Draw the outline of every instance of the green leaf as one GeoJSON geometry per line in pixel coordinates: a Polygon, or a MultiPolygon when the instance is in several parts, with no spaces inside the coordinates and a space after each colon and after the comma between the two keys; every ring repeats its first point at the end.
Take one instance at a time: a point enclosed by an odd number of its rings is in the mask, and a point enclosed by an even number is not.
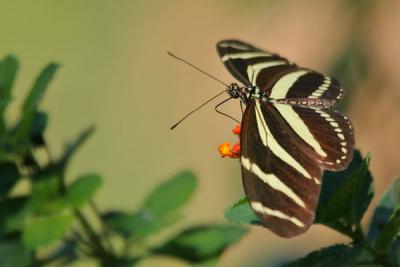
{"type": "Polygon", "coordinates": [[[0,238],[0,267],[24,267],[28,266],[32,259],[32,254],[18,239],[14,238],[0,238]]]}
{"type": "Polygon", "coordinates": [[[14,186],[17,182],[20,176],[19,173],[17,165],[13,162],[0,162],[0,197],[5,197],[14,186]]]}
{"type": "Polygon", "coordinates": [[[158,248],[153,252],[165,255],[169,255],[186,260],[193,263],[198,263],[213,259],[222,254],[222,252],[230,246],[239,241],[248,231],[238,226],[210,225],[208,226],[200,226],[187,229],[158,248]]]}
{"type": "Polygon", "coordinates": [[[87,174],[82,176],[81,176],[74,182],[68,187],[66,194],[67,199],[70,205],[74,208],[78,209],[82,207],[87,201],[91,200],[97,191],[102,185],[102,181],[99,175],[95,174],[87,174]]]}
{"type": "Polygon", "coordinates": [[[315,251],[300,259],[283,266],[286,267],[320,267],[331,266],[340,267],[353,266],[352,262],[353,263],[362,250],[362,247],[357,246],[343,245],[336,245],[324,248],[318,251],[315,251]]]}
{"type": "Polygon", "coordinates": [[[380,252],[387,252],[389,248],[398,249],[399,242],[397,236],[400,231],[400,177],[392,185],[387,192],[386,192],[376,208],[373,215],[368,234],[368,240],[375,241],[374,244],[375,249],[380,252]],[[391,247],[393,240],[397,245],[391,247]]]}
{"type": "Polygon", "coordinates": [[[368,231],[367,238],[370,241],[376,241],[385,225],[389,222],[392,214],[400,202],[400,178],[396,179],[383,196],[376,207],[372,216],[368,231]]]}
{"type": "Polygon", "coordinates": [[[142,239],[147,236],[155,233],[166,227],[171,225],[179,221],[183,216],[179,213],[175,212],[162,217],[156,219],[141,211],[134,214],[130,214],[119,212],[111,212],[102,216],[109,227],[118,233],[124,236],[132,236],[136,238],[142,239]]]}
{"type": "Polygon", "coordinates": [[[47,124],[48,118],[47,114],[43,112],[37,112],[34,117],[33,120],[32,127],[30,133],[30,139],[31,143],[35,146],[43,146],[44,144],[44,132],[46,128],[47,124]]]}
{"type": "Polygon", "coordinates": [[[197,181],[193,173],[185,171],[180,173],[174,177],[170,180],[162,184],[151,193],[147,198],[142,208],[142,211],[150,216],[157,217],[161,217],[178,209],[186,203],[190,198],[195,190],[197,186],[197,181]]]}
{"type": "Polygon", "coordinates": [[[22,107],[22,112],[23,116],[33,113],[38,109],[39,104],[43,97],[47,88],[55,73],[59,66],[59,64],[51,63],[40,73],[35,82],[33,86],[22,107]]]}
{"type": "Polygon", "coordinates": [[[32,186],[32,196],[30,202],[30,206],[31,210],[38,214],[51,214],[59,211],[65,208],[67,204],[65,200],[61,194],[61,187],[59,174],[56,173],[54,169],[50,168],[44,170],[35,177],[32,186]]]}
{"type": "Polygon", "coordinates": [[[18,69],[18,60],[14,56],[10,55],[3,59],[0,63],[0,121],[1,119],[0,126],[0,134],[4,129],[5,125],[4,124],[4,112],[8,104],[11,100],[11,91],[18,69]]]}
{"type": "Polygon", "coordinates": [[[246,197],[242,198],[236,202],[230,207],[225,210],[224,215],[227,220],[233,223],[242,224],[251,224],[262,225],[261,221],[260,220],[253,211],[250,206],[246,197]]]}
{"type": "Polygon", "coordinates": [[[7,198],[0,201],[0,236],[3,234],[7,234],[21,229],[24,223],[24,221],[28,213],[26,208],[27,204],[28,197],[24,196],[18,196],[20,197],[7,198]]]}
{"type": "Polygon", "coordinates": [[[76,139],[65,146],[64,151],[62,157],[59,162],[60,168],[64,170],[72,157],[77,151],[88,139],[94,132],[95,129],[92,125],[81,132],[76,139]]]}
{"type": "Polygon", "coordinates": [[[64,235],[69,229],[73,221],[73,217],[70,215],[54,215],[50,216],[34,218],[29,224],[27,224],[23,232],[23,242],[28,248],[35,249],[42,246],[46,246],[51,244],[55,241],[63,237],[64,235]]]}
{"type": "Polygon", "coordinates": [[[360,153],[355,151],[353,160],[345,171],[337,172],[325,172],[323,179],[321,194],[317,210],[315,223],[321,223],[353,238],[357,238],[354,231],[354,226],[358,226],[361,220],[363,215],[368,207],[373,196],[372,179],[371,175],[368,169],[369,163],[369,156],[362,160],[360,153]]]}

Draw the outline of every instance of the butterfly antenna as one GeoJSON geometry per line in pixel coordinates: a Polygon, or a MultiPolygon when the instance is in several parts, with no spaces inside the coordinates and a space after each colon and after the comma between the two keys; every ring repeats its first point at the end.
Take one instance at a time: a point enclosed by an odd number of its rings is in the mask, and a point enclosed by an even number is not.
{"type": "Polygon", "coordinates": [[[220,114],[226,117],[231,119],[240,124],[241,124],[241,122],[233,117],[219,110],[218,107],[219,107],[223,104],[232,99],[232,97],[228,97],[230,98],[226,99],[215,106],[215,111],[220,114]]]}
{"type": "Polygon", "coordinates": [[[196,108],[187,114],[180,120],[172,126],[170,128],[172,131],[175,128],[183,121],[192,114],[216,98],[227,91],[228,90],[223,90],[223,91],[214,96],[196,108]]]}
{"type": "Polygon", "coordinates": [[[209,77],[222,84],[227,87],[229,87],[230,86],[219,79],[210,74],[196,66],[181,58],[168,51],[167,50],[167,54],[172,57],[178,60],[195,69],[209,77]]]}

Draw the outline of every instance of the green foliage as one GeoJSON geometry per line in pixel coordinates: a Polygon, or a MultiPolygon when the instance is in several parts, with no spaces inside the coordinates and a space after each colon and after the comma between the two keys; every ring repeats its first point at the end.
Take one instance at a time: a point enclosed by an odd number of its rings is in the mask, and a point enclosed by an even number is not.
{"type": "Polygon", "coordinates": [[[359,152],[355,151],[352,162],[346,170],[339,172],[325,172],[323,179],[323,187],[322,185],[320,200],[318,205],[315,223],[321,223],[353,238],[357,238],[354,229],[357,229],[356,225],[361,221],[362,217],[370,203],[373,197],[372,178],[368,170],[369,160],[369,154],[363,161],[359,152]]]}
{"type": "Polygon", "coordinates": [[[191,198],[197,185],[197,181],[195,178],[194,174],[188,171],[184,171],[171,178],[170,180],[162,184],[149,195],[140,209],[131,213],[115,213],[105,214],[104,217],[107,223],[117,232],[125,236],[131,236],[137,238],[142,238],[151,234],[153,234],[170,225],[180,220],[181,218],[180,208],[191,198]]]}
{"type": "Polygon", "coordinates": [[[32,253],[16,238],[10,237],[8,238],[0,238],[0,267],[26,267],[32,260],[32,253]]]}
{"type": "Polygon", "coordinates": [[[100,176],[93,174],[89,174],[78,177],[67,189],[66,196],[69,203],[72,207],[77,209],[82,207],[86,203],[93,198],[97,190],[101,187],[102,183],[100,176]]]}
{"type": "Polygon", "coordinates": [[[18,68],[18,60],[10,55],[0,62],[0,267],[36,267],[56,264],[67,265],[83,257],[95,258],[101,266],[124,267],[134,266],[143,259],[150,256],[167,254],[191,263],[194,259],[181,252],[187,250],[195,250],[195,261],[204,266],[216,266],[219,255],[243,236],[246,231],[240,227],[223,225],[207,225],[200,227],[190,227],[174,238],[164,241],[162,246],[156,245],[138,248],[157,233],[180,220],[182,216],[182,210],[194,193],[197,186],[197,180],[194,174],[188,171],[181,172],[167,180],[150,193],[140,208],[132,212],[123,212],[118,210],[102,212],[96,207],[94,197],[103,184],[98,174],[87,174],[79,176],[69,184],[66,183],[67,168],[75,155],[94,132],[94,126],[87,127],[72,141],[67,143],[59,157],[52,158],[45,135],[48,124],[48,114],[40,110],[40,104],[59,66],[55,64],[49,64],[38,76],[24,101],[16,123],[7,122],[4,112],[12,99],[11,92],[18,68]],[[12,189],[23,180],[29,184],[27,192],[23,195],[17,196],[12,189]],[[48,154],[46,159],[38,159],[35,152],[39,149],[48,154]],[[86,213],[89,209],[96,216],[89,220],[86,213]],[[180,248],[175,252],[170,249],[175,246],[180,248]]]}
{"type": "Polygon", "coordinates": [[[283,266],[286,267],[314,267],[337,266],[352,266],[361,251],[361,247],[357,246],[349,245],[345,245],[336,245],[324,248],[318,251],[315,251],[309,254],[305,257],[283,266]]]}
{"type": "Polygon", "coordinates": [[[224,215],[227,220],[233,222],[231,223],[246,224],[250,224],[261,225],[261,221],[260,220],[255,214],[251,208],[248,201],[246,197],[243,197],[232,205],[232,206],[226,209],[224,215]]]}
{"type": "Polygon", "coordinates": [[[170,255],[181,258],[193,263],[205,262],[206,261],[212,260],[216,258],[229,246],[240,240],[247,231],[244,229],[232,226],[217,225],[213,226],[200,226],[187,229],[175,237],[171,239],[155,250],[157,253],[162,254],[170,255]]]}
{"type": "Polygon", "coordinates": [[[29,222],[28,222],[23,231],[23,242],[27,248],[35,249],[41,246],[48,245],[59,239],[63,237],[66,232],[68,231],[73,220],[73,217],[69,215],[52,215],[54,216],[49,216],[34,218],[29,222]]]}
{"type": "Polygon", "coordinates": [[[20,176],[19,173],[17,165],[13,162],[5,161],[4,162],[0,162],[0,197],[3,197],[7,195],[17,182],[20,176]]]}

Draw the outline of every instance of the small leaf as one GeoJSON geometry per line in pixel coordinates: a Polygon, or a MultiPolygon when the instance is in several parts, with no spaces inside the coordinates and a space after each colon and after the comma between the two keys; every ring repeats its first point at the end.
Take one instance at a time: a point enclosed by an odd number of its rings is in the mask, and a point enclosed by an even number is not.
{"type": "Polygon", "coordinates": [[[11,162],[0,162],[0,197],[5,197],[14,186],[17,182],[20,176],[19,173],[18,168],[15,163],[11,162]]]}
{"type": "Polygon", "coordinates": [[[70,205],[74,208],[78,209],[82,207],[86,202],[93,198],[98,189],[101,187],[102,183],[100,176],[93,174],[86,174],[88,175],[81,176],[73,183],[68,187],[66,194],[67,199],[70,205]]]}
{"type": "Polygon", "coordinates": [[[235,202],[232,206],[226,209],[224,215],[227,220],[233,223],[244,224],[253,224],[260,225],[262,224],[260,220],[253,211],[250,206],[246,197],[242,197],[239,201],[235,202]]]}
{"type": "Polygon", "coordinates": [[[185,171],[180,173],[174,177],[170,180],[162,184],[151,193],[147,198],[142,208],[143,212],[155,217],[160,217],[165,215],[178,209],[182,206],[189,200],[197,186],[197,181],[193,173],[185,171]]]}
{"type": "Polygon", "coordinates": [[[32,211],[33,211],[37,214],[51,214],[59,211],[63,209],[67,206],[65,199],[61,195],[61,188],[59,174],[55,173],[53,169],[49,168],[50,169],[46,169],[34,177],[34,181],[32,187],[32,196],[29,204],[32,211]]]}
{"type": "Polygon", "coordinates": [[[21,243],[19,239],[13,238],[0,238],[0,267],[24,267],[28,266],[32,259],[32,253],[21,243]]]}
{"type": "Polygon", "coordinates": [[[64,234],[68,231],[73,219],[71,215],[52,215],[54,216],[39,217],[32,220],[25,228],[23,232],[23,242],[28,248],[35,249],[42,246],[46,246],[63,237],[64,234]]]}
{"type": "Polygon", "coordinates": [[[368,169],[369,161],[369,155],[363,161],[359,152],[355,151],[353,160],[345,171],[337,172],[324,172],[323,182],[320,199],[318,205],[315,223],[321,223],[353,238],[355,238],[353,230],[355,225],[359,224],[363,215],[368,207],[373,196],[372,179],[371,175],[368,169]]]}
{"type": "Polygon", "coordinates": [[[283,266],[286,267],[318,267],[331,266],[340,267],[353,266],[352,262],[353,263],[361,252],[363,248],[358,246],[340,245],[336,245],[327,247],[320,250],[312,252],[303,258],[300,259],[283,266]]]}
{"type": "Polygon", "coordinates": [[[43,146],[44,144],[44,132],[46,128],[48,119],[47,114],[43,112],[37,112],[34,117],[32,126],[30,134],[30,139],[31,143],[35,146],[43,146]]]}
{"type": "Polygon", "coordinates": [[[63,154],[62,158],[60,160],[59,164],[61,169],[65,169],[69,161],[74,154],[88,139],[93,133],[95,129],[93,126],[91,126],[82,131],[76,139],[76,140],[66,145],[63,154]]]}
{"type": "Polygon", "coordinates": [[[17,197],[7,198],[0,201],[0,236],[3,234],[7,234],[21,229],[25,219],[28,213],[26,208],[27,204],[28,197],[24,196],[17,197]]]}
{"type": "Polygon", "coordinates": [[[55,73],[59,66],[58,64],[51,63],[40,73],[35,82],[33,86],[22,107],[22,112],[23,116],[33,113],[38,109],[39,104],[43,97],[47,88],[55,73]]]}
{"type": "Polygon", "coordinates": [[[11,91],[18,69],[18,60],[14,56],[10,55],[3,59],[0,63],[0,118],[1,122],[0,123],[3,126],[0,126],[0,134],[4,125],[4,111],[11,100],[11,91]]]}
{"type": "Polygon", "coordinates": [[[395,254],[400,244],[397,236],[400,231],[400,177],[392,185],[389,189],[384,195],[377,206],[372,217],[371,223],[369,229],[367,238],[371,241],[375,241],[374,244],[375,249],[380,252],[390,254],[387,250],[392,250],[391,254],[395,254]]]}
{"type": "Polygon", "coordinates": [[[169,255],[183,259],[193,263],[198,263],[213,259],[219,256],[227,248],[240,240],[248,231],[238,226],[209,225],[211,226],[200,226],[187,229],[158,248],[153,252],[161,254],[169,255]]]}
{"type": "Polygon", "coordinates": [[[118,233],[124,236],[132,236],[141,239],[151,234],[154,234],[162,229],[175,223],[182,218],[181,213],[172,213],[157,219],[153,217],[149,217],[147,214],[140,212],[133,214],[128,214],[120,212],[112,212],[104,215],[103,217],[109,227],[118,233]]]}

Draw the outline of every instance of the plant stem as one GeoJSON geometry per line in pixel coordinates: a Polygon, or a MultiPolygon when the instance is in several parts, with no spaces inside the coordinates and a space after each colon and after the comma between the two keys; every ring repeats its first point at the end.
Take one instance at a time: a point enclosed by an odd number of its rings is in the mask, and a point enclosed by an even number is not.
{"type": "Polygon", "coordinates": [[[110,251],[113,253],[114,253],[114,248],[110,239],[109,230],[108,232],[108,227],[104,221],[97,206],[93,200],[91,200],[90,199],[89,204],[94,213],[98,219],[101,225],[103,233],[103,235],[110,251]]]}

